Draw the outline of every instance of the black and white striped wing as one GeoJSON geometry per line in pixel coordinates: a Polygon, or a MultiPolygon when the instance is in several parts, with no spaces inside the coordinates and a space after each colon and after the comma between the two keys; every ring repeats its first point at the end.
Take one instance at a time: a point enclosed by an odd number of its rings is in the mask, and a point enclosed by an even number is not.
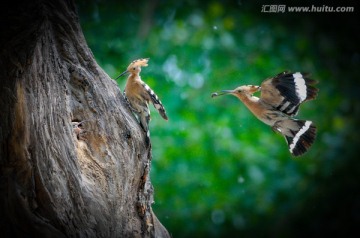
{"type": "Polygon", "coordinates": [[[277,121],[272,128],[276,131],[281,133],[285,138],[287,142],[289,149],[290,153],[295,156],[299,156],[303,154],[311,147],[315,140],[316,136],[317,129],[315,125],[312,121],[306,120],[300,120],[289,118],[288,119],[277,121]]]}
{"type": "Polygon", "coordinates": [[[151,101],[154,106],[158,111],[161,116],[166,120],[168,120],[168,118],[166,114],[166,111],[163,105],[158,97],[154,92],[146,83],[142,82],[142,86],[143,86],[147,95],[146,96],[149,100],[150,101],[151,101]]]}
{"type": "Polygon", "coordinates": [[[299,105],[303,102],[309,100],[315,99],[319,90],[312,85],[317,83],[316,81],[308,78],[308,74],[298,72],[294,73],[287,72],[283,72],[274,77],[264,81],[261,85],[261,100],[266,103],[270,105],[276,109],[290,116],[296,115],[299,109],[299,105]]]}

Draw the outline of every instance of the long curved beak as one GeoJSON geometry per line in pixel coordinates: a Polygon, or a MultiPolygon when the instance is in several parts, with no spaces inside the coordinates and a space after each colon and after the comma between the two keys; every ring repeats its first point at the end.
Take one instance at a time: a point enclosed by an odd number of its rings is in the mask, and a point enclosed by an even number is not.
{"type": "Polygon", "coordinates": [[[116,78],[114,79],[116,80],[122,76],[128,73],[127,69],[126,71],[125,71],[122,73],[116,78]]]}
{"type": "Polygon", "coordinates": [[[224,95],[231,94],[235,91],[233,90],[221,90],[223,91],[216,92],[211,94],[211,97],[215,97],[224,95]]]}

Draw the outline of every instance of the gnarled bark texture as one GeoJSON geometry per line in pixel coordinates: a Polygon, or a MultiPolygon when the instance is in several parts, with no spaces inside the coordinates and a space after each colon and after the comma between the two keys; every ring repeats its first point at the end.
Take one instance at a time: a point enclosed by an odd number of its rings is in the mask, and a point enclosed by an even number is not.
{"type": "Polygon", "coordinates": [[[97,65],[91,52],[88,48],[79,25],[74,1],[57,0],[45,1],[36,1],[14,1],[1,9],[0,101],[1,114],[0,121],[0,227],[1,237],[169,237],[168,233],[153,213],[151,207],[153,191],[149,176],[151,157],[151,148],[145,145],[145,136],[125,102],[122,94],[116,83],[97,65]]]}

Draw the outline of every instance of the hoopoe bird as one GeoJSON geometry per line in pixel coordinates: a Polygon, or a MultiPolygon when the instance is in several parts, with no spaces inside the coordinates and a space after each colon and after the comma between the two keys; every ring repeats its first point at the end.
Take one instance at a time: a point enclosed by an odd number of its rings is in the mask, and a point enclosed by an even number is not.
{"type": "Polygon", "coordinates": [[[308,78],[308,74],[298,72],[292,73],[286,71],[266,80],[261,83],[261,86],[247,85],[238,87],[233,90],[225,90],[212,94],[212,97],[229,94],[233,95],[242,101],[245,105],[259,120],[272,127],[273,130],[280,133],[285,137],[290,153],[295,156],[299,156],[303,154],[308,150],[315,140],[317,128],[312,121],[294,119],[298,112],[300,104],[306,101],[315,99],[319,90],[313,86],[317,81],[308,78]],[[260,98],[253,95],[254,93],[260,91],[261,93],[260,98]]]}
{"type": "Polygon", "coordinates": [[[166,120],[168,119],[165,109],[158,97],[150,87],[146,83],[142,81],[140,76],[141,68],[148,66],[148,62],[149,58],[145,58],[143,59],[139,59],[132,61],[125,71],[116,78],[117,79],[125,74],[129,74],[125,87],[124,93],[127,100],[131,109],[137,116],[139,120],[141,126],[146,133],[148,137],[150,136],[149,129],[150,114],[149,105],[150,101],[158,111],[161,116],[166,120]]]}
{"type": "Polygon", "coordinates": [[[75,134],[77,139],[80,140],[86,140],[85,136],[84,135],[89,131],[84,130],[84,128],[83,123],[88,121],[89,120],[84,120],[80,122],[74,121],[70,124],[72,124],[73,131],[75,134]]]}

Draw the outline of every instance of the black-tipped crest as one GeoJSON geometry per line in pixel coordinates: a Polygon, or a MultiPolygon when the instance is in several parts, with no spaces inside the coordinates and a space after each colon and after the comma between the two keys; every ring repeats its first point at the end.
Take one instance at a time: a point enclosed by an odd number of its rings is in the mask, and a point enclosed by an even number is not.
{"type": "Polygon", "coordinates": [[[148,64],[149,58],[140,58],[142,59],[138,59],[131,62],[127,68],[127,70],[122,73],[116,78],[114,79],[116,80],[122,76],[126,74],[131,72],[131,70],[136,68],[137,67],[144,67],[148,66],[148,64]]]}

